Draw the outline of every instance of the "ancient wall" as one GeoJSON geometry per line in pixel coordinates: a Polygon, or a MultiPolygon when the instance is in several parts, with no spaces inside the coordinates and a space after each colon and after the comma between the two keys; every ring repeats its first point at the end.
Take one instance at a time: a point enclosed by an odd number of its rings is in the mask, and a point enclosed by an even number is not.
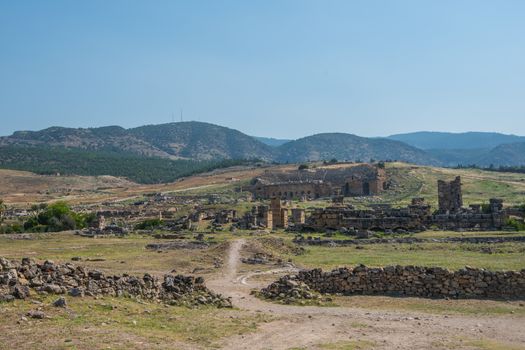
{"type": "Polygon", "coordinates": [[[451,271],[441,268],[435,268],[412,266],[389,266],[382,268],[369,268],[361,265],[352,269],[342,268],[328,272],[324,272],[320,269],[300,271],[297,275],[287,276],[267,288],[273,290],[272,294],[282,286],[287,289],[288,281],[304,282],[311,289],[323,293],[350,295],[354,294],[428,297],[432,298],[439,297],[464,298],[525,299],[525,270],[517,271],[489,271],[482,269],[465,268],[457,271],[451,271]]]}

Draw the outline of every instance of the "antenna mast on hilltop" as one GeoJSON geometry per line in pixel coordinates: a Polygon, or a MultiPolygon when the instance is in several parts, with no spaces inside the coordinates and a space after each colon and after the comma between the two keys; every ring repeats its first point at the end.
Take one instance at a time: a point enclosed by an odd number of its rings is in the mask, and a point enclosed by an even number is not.
{"type": "Polygon", "coordinates": [[[183,122],[183,110],[181,107],[180,112],[180,121],[183,122]]]}

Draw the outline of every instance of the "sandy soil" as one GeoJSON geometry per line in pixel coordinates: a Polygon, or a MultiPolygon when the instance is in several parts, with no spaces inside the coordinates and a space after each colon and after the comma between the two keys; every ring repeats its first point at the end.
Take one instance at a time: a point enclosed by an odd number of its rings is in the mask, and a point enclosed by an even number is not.
{"type": "Polygon", "coordinates": [[[250,278],[259,274],[280,273],[285,271],[264,271],[246,274],[239,274],[240,259],[245,240],[236,240],[231,243],[223,272],[216,278],[208,281],[207,285],[216,291],[231,297],[235,307],[255,313],[260,312],[271,314],[275,320],[264,324],[254,333],[230,338],[223,344],[223,349],[284,349],[297,348],[316,349],[323,344],[344,344],[344,342],[365,342],[375,349],[445,349],[454,348],[469,349],[480,348],[472,345],[477,341],[485,339],[492,344],[497,344],[500,348],[525,349],[525,323],[522,318],[505,316],[490,317],[447,315],[434,315],[423,313],[382,311],[343,307],[292,306],[269,303],[249,295],[251,289],[263,287],[250,278]]]}

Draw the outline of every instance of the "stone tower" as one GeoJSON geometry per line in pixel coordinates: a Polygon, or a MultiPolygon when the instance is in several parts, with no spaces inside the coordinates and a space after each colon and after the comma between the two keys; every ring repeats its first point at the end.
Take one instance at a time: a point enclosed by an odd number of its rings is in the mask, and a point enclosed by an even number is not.
{"type": "Polygon", "coordinates": [[[438,180],[438,193],[439,211],[443,213],[451,213],[458,212],[462,208],[463,204],[462,198],[461,181],[460,176],[456,176],[455,180],[449,182],[441,180],[438,180]]]}

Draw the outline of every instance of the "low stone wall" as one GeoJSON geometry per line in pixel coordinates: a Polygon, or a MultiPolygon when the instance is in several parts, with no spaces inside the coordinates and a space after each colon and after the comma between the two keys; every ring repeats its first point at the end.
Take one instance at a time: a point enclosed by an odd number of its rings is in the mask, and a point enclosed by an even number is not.
{"type": "Polygon", "coordinates": [[[313,238],[309,237],[305,238],[301,236],[301,237],[294,239],[294,243],[302,245],[329,246],[328,247],[374,244],[384,244],[397,243],[402,244],[425,243],[472,243],[476,244],[489,243],[501,243],[512,242],[525,243],[525,236],[510,236],[500,237],[496,236],[486,237],[455,237],[433,238],[419,238],[413,237],[391,238],[361,239],[336,240],[330,239],[313,238]]]}
{"type": "Polygon", "coordinates": [[[0,256],[0,301],[8,301],[16,299],[25,299],[33,292],[55,294],[69,294],[73,296],[96,296],[100,295],[117,296],[129,296],[154,301],[177,305],[193,306],[203,304],[214,305],[220,307],[231,307],[230,300],[212,292],[205,287],[203,278],[190,276],[176,275],[165,275],[162,279],[146,274],[142,277],[129,276],[128,274],[107,276],[98,270],[89,270],[81,266],[76,266],[70,263],[56,264],[51,261],[46,261],[40,264],[28,258],[22,259],[21,263],[8,260],[0,256]]]}
{"type": "Polygon", "coordinates": [[[434,268],[411,266],[389,266],[382,268],[371,268],[361,265],[352,269],[344,268],[337,269],[330,272],[324,272],[320,269],[304,270],[295,275],[287,275],[260,292],[272,290],[272,295],[279,295],[279,285],[286,291],[289,285],[288,281],[292,281],[305,283],[312,290],[323,293],[351,295],[355,294],[372,295],[410,296],[436,298],[479,298],[502,299],[525,299],[525,269],[520,271],[500,271],[494,272],[481,269],[466,268],[456,271],[451,271],[441,268],[434,268]]]}

